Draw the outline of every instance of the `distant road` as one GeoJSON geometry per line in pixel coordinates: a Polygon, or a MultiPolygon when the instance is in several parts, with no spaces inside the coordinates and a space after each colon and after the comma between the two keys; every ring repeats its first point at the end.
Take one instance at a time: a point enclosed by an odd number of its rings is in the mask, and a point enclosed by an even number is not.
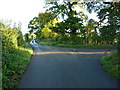
{"type": "Polygon", "coordinates": [[[84,49],[70,48],[54,47],[46,46],[42,46],[36,43],[35,44],[33,43],[32,45],[34,49],[34,54],[31,59],[31,61],[27,70],[23,76],[19,85],[18,88],[117,88],[118,86],[118,82],[115,80],[103,70],[99,62],[102,57],[112,50],[108,49],[84,49]]]}

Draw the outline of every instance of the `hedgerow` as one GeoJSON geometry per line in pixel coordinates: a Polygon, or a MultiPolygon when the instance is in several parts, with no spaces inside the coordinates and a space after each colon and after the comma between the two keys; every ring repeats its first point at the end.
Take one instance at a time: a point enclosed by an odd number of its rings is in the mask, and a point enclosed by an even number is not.
{"type": "Polygon", "coordinates": [[[16,27],[12,27],[9,25],[3,23],[5,22],[0,21],[0,30],[2,33],[2,87],[3,89],[7,89],[16,87],[19,82],[20,79],[22,75],[25,71],[25,70],[29,63],[32,52],[33,53],[31,48],[29,44],[26,44],[26,43],[23,38],[23,36],[18,25],[18,27],[14,26],[16,27]]]}
{"type": "Polygon", "coordinates": [[[15,87],[18,83],[21,77],[21,76],[24,72],[26,67],[28,66],[30,59],[32,53],[31,50],[30,50],[23,48],[16,48],[12,53],[8,53],[4,52],[2,54],[2,62],[3,66],[2,71],[3,76],[2,78],[3,88],[11,88],[15,87]]]}

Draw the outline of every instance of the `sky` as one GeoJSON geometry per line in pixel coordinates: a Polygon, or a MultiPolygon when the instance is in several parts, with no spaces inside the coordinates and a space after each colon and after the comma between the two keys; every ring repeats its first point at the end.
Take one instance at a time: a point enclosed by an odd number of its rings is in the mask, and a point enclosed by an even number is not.
{"type": "Polygon", "coordinates": [[[21,29],[24,35],[28,30],[27,27],[30,20],[31,20],[36,16],[40,13],[38,12],[43,12],[46,10],[42,7],[44,7],[44,0],[0,0],[0,21],[1,19],[6,20],[12,20],[12,22],[16,22],[17,23],[21,22],[22,23],[22,27],[21,29]]]}
{"type": "MultiPolygon", "coordinates": [[[[12,20],[12,22],[16,22],[17,23],[21,22],[22,23],[21,30],[23,34],[24,34],[29,31],[28,27],[27,29],[29,21],[31,20],[40,13],[45,11],[45,8],[43,8],[45,5],[44,0],[0,0],[0,21],[1,19],[6,20],[12,20]]],[[[97,20],[96,14],[94,12],[93,14],[89,14],[90,19],[91,18],[95,18],[97,20]]]]}

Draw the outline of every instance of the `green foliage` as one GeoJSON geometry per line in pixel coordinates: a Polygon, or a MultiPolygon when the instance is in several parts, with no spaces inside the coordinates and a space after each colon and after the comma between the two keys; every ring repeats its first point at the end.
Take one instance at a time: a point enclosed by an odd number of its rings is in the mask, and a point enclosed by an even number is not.
{"type": "Polygon", "coordinates": [[[24,37],[25,36],[23,36],[21,31],[17,32],[19,33],[19,35],[17,39],[18,43],[18,46],[23,46],[24,42],[25,44],[24,37]]]}
{"type": "Polygon", "coordinates": [[[95,43],[95,40],[97,43],[98,39],[97,41],[98,35],[96,28],[97,30],[97,24],[98,26],[97,22],[92,19],[88,20],[88,21],[85,27],[84,26],[83,36],[84,34],[85,44],[88,45],[94,43],[95,43]]]}
{"type": "MultiPolygon", "coordinates": [[[[2,32],[2,47],[3,45],[2,50],[5,52],[12,52],[14,47],[15,49],[18,45],[17,39],[19,35],[18,32],[19,31],[15,28],[12,28],[6,25],[1,25],[0,29],[2,32]],[[8,39],[8,37],[9,37],[9,38],[8,39]]],[[[1,21],[1,23],[2,23],[2,22],[1,21]]]]}
{"type": "Polygon", "coordinates": [[[118,43],[118,52],[120,52],[119,45],[120,47],[119,31],[120,33],[119,23],[120,17],[118,13],[120,12],[119,2],[110,3],[108,2],[86,2],[71,0],[72,1],[66,0],[65,0],[61,3],[60,4],[59,0],[55,0],[48,3],[46,4],[49,6],[45,13],[39,13],[38,17],[33,18],[33,20],[31,20],[29,25],[31,29],[30,32],[30,34],[35,32],[37,38],[41,40],[44,39],[50,39],[59,43],[79,44],[88,45],[97,45],[116,46],[118,43]],[[90,12],[96,12],[100,20],[98,22],[92,19],[89,19],[87,15],[86,16],[83,10],[87,10],[90,12]],[[63,20],[60,22],[58,22],[58,18],[62,19],[61,18],[61,16],[63,20]],[[79,10],[75,8],[76,6],[79,7],[79,10]],[[56,20],[56,21],[54,20],[55,18],[56,20]]]}
{"type": "MultiPolygon", "coordinates": [[[[60,23],[56,23],[58,24],[54,27],[49,28],[53,30],[52,31],[57,33],[63,36],[61,38],[62,40],[60,41],[64,41],[66,40],[66,36],[70,38],[68,39],[72,41],[70,42],[76,43],[76,38],[79,36],[77,36],[78,34],[77,35],[78,32],[76,31],[84,29],[83,28],[83,23],[82,25],[85,16],[83,12],[81,12],[77,13],[76,10],[73,9],[76,4],[77,6],[78,2],[74,2],[64,1],[64,3],[60,4],[57,3],[59,2],[53,2],[49,3],[52,4],[52,8],[51,6],[48,10],[50,10],[55,14],[58,16],[59,14],[62,15],[63,19],[65,15],[67,18],[61,22],[60,23]]],[[[79,39],[77,40],[78,42],[79,40],[79,39]]],[[[79,4],[81,4],[80,2],[79,4]]]]}
{"type": "Polygon", "coordinates": [[[20,79],[22,74],[24,73],[25,69],[28,64],[32,53],[32,49],[29,49],[25,47],[28,46],[28,43],[26,46],[24,39],[23,40],[23,36],[20,30],[20,27],[16,27],[15,25],[12,29],[10,25],[4,24],[4,22],[0,21],[0,29],[2,33],[2,87],[3,89],[7,89],[15,87],[18,83],[20,79]],[[23,46],[26,48],[21,47],[19,46],[23,46]]]}
{"type": "Polygon", "coordinates": [[[116,2],[99,2],[99,5],[97,2],[91,3],[92,2],[87,3],[88,9],[90,12],[91,10],[97,12],[98,14],[98,16],[100,20],[99,27],[100,25],[100,31],[99,29],[101,40],[101,44],[114,45],[117,41],[118,47],[118,52],[120,52],[119,46],[120,44],[120,39],[117,38],[119,38],[120,26],[120,22],[119,24],[120,18],[120,14],[119,16],[120,8],[120,1],[116,2]]]}
{"type": "Polygon", "coordinates": [[[120,68],[120,58],[118,54],[119,53],[113,53],[110,55],[106,56],[102,58],[101,63],[104,70],[105,68],[105,72],[106,71],[113,77],[120,80],[120,70],[119,72],[120,68]]]}
{"type": "Polygon", "coordinates": [[[51,12],[47,12],[43,13],[39,13],[38,17],[32,18],[34,19],[30,21],[28,27],[28,28],[32,29],[29,31],[31,35],[32,34],[34,33],[37,37],[37,38],[41,39],[45,38],[49,38],[54,37],[55,33],[52,32],[49,28],[49,27],[54,26],[55,26],[58,21],[56,17],[55,19],[55,14],[54,14],[51,12]]]}
{"type": "MultiPolygon", "coordinates": [[[[56,15],[51,12],[46,12],[44,13],[39,13],[38,18],[38,20],[37,21],[40,26],[41,29],[44,28],[47,23],[52,22],[50,21],[55,19],[54,17],[56,17],[54,16],[56,15]]],[[[57,20],[58,19],[56,19],[56,20],[57,20]]]]}
{"type": "MultiPolygon", "coordinates": [[[[119,16],[118,14],[120,9],[119,8],[119,3],[111,3],[107,4],[103,2],[85,2],[64,0],[63,3],[60,3],[59,0],[56,1],[54,1],[46,4],[49,6],[45,13],[40,13],[36,19],[35,17],[31,23],[32,23],[40,28],[35,32],[36,35],[38,39],[38,37],[41,39],[48,39],[48,38],[61,44],[62,43],[76,44],[91,45],[109,45],[115,45],[119,42],[118,35],[119,37],[118,31],[119,33],[119,16]],[[87,5],[87,11],[93,12],[93,11],[97,12],[100,22],[96,22],[95,20],[91,19],[89,19],[87,15],[84,14],[83,10],[85,10],[87,5]],[[54,19],[55,18],[60,18],[58,17],[62,17],[63,20],[60,22],[55,22],[54,19]],[[79,11],[78,11],[74,8],[77,6],[79,7],[79,11]],[[50,23],[54,21],[56,24],[50,23]],[[106,21],[106,23],[103,22],[106,21]]],[[[119,46],[120,44],[118,44],[118,48],[119,46]]],[[[119,49],[118,51],[120,51],[119,49]]]]}
{"type": "Polygon", "coordinates": [[[41,31],[41,37],[44,38],[53,38],[57,35],[55,33],[51,31],[50,27],[55,26],[57,25],[55,24],[59,21],[56,19],[54,19],[45,24],[43,29],[41,31]]]}
{"type": "Polygon", "coordinates": [[[29,22],[28,27],[30,29],[29,33],[31,34],[32,33],[36,30],[39,29],[40,26],[37,25],[39,25],[37,21],[38,21],[38,17],[35,17],[29,22]]]}
{"type": "Polygon", "coordinates": [[[28,33],[27,33],[24,35],[25,39],[26,42],[30,42],[30,37],[29,39],[30,34],[28,33]]]}
{"type": "Polygon", "coordinates": [[[42,41],[38,41],[38,43],[46,46],[53,46],[64,47],[68,47],[81,48],[87,48],[100,49],[116,49],[118,47],[112,46],[107,46],[101,45],[103,46],[99,45],[101,46],[95,45],[89,45],[77,44],[73,44],[71,43],[70,45],[70,42],[64,42],[60,43],[55,41],[49,41],[51,40],[48,41],[44,40],[42,41]]]}
{"type": "Polygon", "coordinates": [[[16,86],[18,84],[21,77],[29,63],[30,58],[32,53],[32,49],[30,50],[23,48],[19,48],[17,49],[13,49],[15,50],[11,53],[9,53],[3,52],[2,55],[2,75],[3,73],[2,78],[2,85],[3,89],[8,88],[12,88],[16,86]]]}

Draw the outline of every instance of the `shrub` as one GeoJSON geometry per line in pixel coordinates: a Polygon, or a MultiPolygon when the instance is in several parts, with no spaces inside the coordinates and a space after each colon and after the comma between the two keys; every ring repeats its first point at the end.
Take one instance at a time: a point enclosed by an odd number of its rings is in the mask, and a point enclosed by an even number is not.
{"type": "Polygon", "coordinates": [[[6,89],[15,87],[18,83],[22,74],[24,73],[25,69],[27,66],[30,60],[31,54],[32,54],[32,50],[30,46],[31,45],[27,44],[24,42],[22,33],[20,32],[20,28],[15,27],[13,28],[10,27],[10,25],[2,24],[4,23],[0,22],[0,30],[2,33],[2,85],[3,89],[6,89]],[[24,46],[24,47],[20,47],[20,46],[24,46]],[[28,48],[25,47],[29,46],[28,48]]]}
{"type": "Polygon", "coordinates": [[[2,57],[3,55],[2,61],[3,59],[2,65],[3,63],[3,70],[2,68],[3,78],[2,77],[3,84],[3,88],[11,88],[17,85],[20,78],[23,73],[24,73],[25,69],[29,63],[32,52],[33,51],[23,48],[17,48],[19,49],[14,49],[14,52],[10,54],[5,52],[3,52],[3,53],[2,57]]]}
{"type": "Polygon", "coordinates": [[[120,80],[120,70],[119,72],[120,68],[120,59],[118,53],[113,53],[110,55],[106,56],[102,58],[101,63],[104,70],[105,68],[105,72],[106,70],[112,77],[116,77],[115,78],[120,80]]]}

